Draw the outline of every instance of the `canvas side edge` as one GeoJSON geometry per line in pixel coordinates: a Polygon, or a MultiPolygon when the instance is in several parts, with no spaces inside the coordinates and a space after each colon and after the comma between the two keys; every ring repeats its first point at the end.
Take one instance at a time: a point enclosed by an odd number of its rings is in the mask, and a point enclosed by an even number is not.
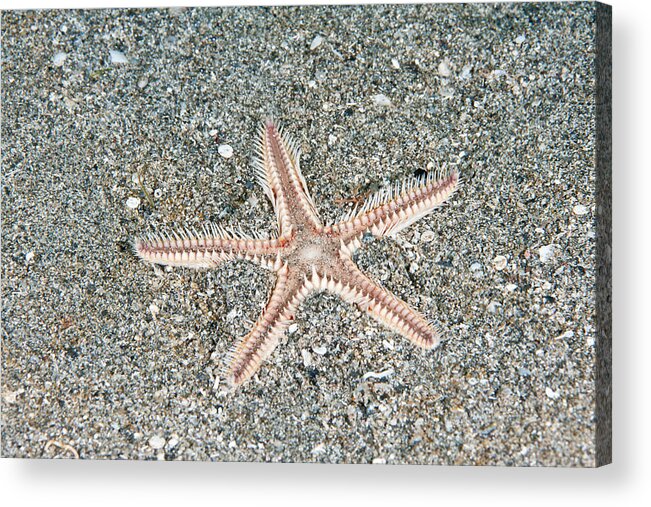
{"type": "Polygon", "coordinates": [[[595,159],[596,167],[596,259],[597,265],[595,322],[596,326],[595,405],[596,431],[595,438],[596,449],[595,466],[602,466],[612,462],[612,9],[610,5],[595,3],[596,28],[595,54],[596,104],[595,112],[596,130],[595,159]]]}

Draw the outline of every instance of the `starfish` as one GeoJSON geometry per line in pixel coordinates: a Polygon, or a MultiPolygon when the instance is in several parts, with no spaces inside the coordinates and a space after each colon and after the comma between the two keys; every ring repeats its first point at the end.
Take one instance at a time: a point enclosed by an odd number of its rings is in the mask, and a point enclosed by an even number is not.
{"type": "Polygon", "coordinates": [[[155,264],[196,268],[213,268],[222,262],[237,259],[253,262],[276,272],[276,282],[264,311],[248,334],[240,338],[228,354],[228,361],[223,373],[230,385],[238,386],[252,377],[272,352],[293,320],[299,304],[313,292],[325,290],[337,294],[345,301],[356,305],[390,329],[402,335],[420,348],[431,349],[440,344],[441,336],[437,328],[403,301],[373,281],[355,265],[352,256],[361,245],[363,236],[370,234],[376,237],[392,236],[440,206],[457,190],[460,174],[455,170],[447,171],[439,170],[408,179],[388,189],[381,190],[348,213],[339,222],[323,225],[300,169],[300,147],[269,119],[261,127],[254,168],[259,183],[272,204],[277,220],[277,232],[267,237],[259,234],[249,234],[212,224],[204,225],[201,231],[185,228],[171,233],[149,234],[135,241],[135,252],[144,261],[155,264]]]}

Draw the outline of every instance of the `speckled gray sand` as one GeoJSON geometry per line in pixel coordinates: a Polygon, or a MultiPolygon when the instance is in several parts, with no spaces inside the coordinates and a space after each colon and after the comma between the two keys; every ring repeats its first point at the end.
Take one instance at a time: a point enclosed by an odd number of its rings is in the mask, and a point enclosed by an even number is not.
{"type": "Polygon", "coordinates": [[[2,13],[2,298],[2,456],[54,457],[109,458],[592,466],[595,462],[594,312],[594,4],[462,5],[2,13]],[[130,240],[151,227],[212,221],[263,231],[273,228],[273,212],[249,169],[257,125],[270,113],[301,141],[304,173],[323,217],[335,218],[348,199],[437,163],[460,167],[465,184],[450,204],[393,239],[371,243],[358,254],[359,266],[443,327],[449,341],[437,352],[424,352],[381,327],[360,311],[324,294],[310,298],[297,315],[297,327],[251,382],[233,394],[213,386],[225,352],[259,315],[272,282],[270,275],[248,264],[231,263],[209,272],[165,271],[141,264],[130,254],[130,240]],[[132,177],[144,170],[146,189],[156,194],[152,208],[132,177]],[[212,133],[235,150],[232,159],[221,158],[212,133]],[[110,63],[109,50],[121,51],[131,63],[110,63]],[[374,95],[388,96],[393,106],[376,105],[374,95]],[[125,205],[131,196],[142,200],[136,211],[125,205]],[[387,373],[383,378],[364,377],[368,372],[387,373]],[[322,44],[309,49],[318,34],[322,44]]]}

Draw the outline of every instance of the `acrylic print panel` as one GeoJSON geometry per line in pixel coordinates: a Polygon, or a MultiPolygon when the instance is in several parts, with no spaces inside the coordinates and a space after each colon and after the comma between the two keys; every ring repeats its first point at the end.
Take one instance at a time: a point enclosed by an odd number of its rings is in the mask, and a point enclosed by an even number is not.
{"type": "Polygon", "coordinates": [[[355,463],[596,466],[610,461],[610,8],[596,3],[497,4],[39,11],[3,11],[2,124],[2,298],[2,453],[3,457],[355,463]]]}

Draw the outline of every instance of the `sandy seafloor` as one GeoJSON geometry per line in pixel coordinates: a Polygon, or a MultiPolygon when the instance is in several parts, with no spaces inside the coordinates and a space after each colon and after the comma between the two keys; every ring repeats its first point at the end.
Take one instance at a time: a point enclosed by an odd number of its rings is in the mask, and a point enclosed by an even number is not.
{"type": "Polygon", "coordinates": [[[498,5],[465,5],[2,12],[2,455],[6,457],[53,457],[290,462],[474,464],[594,466],[594,375],[594,4],[498,5]],[[245,262],[227,263],[212,271],[154,268],[137,261],[129,246],[136,235],[162,227],[212,221],[258,231],[273,231],[274,213],[250,170],[257,127],[268,114],[280,120],[301,144],[303,173],[325,221],[350,208],[349,199],[437,165],[460,169],[464,184],[450,204],[392,238],[370,242],[355,257],[363,269],[445,330],[446,343],[436,351],[423,351],[332,295],[316,294],[303,304],[291,333],[252,380],[234,393],[217,380],[225,353],[259,316],[273,283],[273,275],[245,262]],[[227,159],[218,154],[219,144],[230,144],[235,154],[227,159]],[[151,204],[133,176],[141,172],[151,204]],[[126,205],[133,196],[141,201],[135,210],[126,205]]]}

